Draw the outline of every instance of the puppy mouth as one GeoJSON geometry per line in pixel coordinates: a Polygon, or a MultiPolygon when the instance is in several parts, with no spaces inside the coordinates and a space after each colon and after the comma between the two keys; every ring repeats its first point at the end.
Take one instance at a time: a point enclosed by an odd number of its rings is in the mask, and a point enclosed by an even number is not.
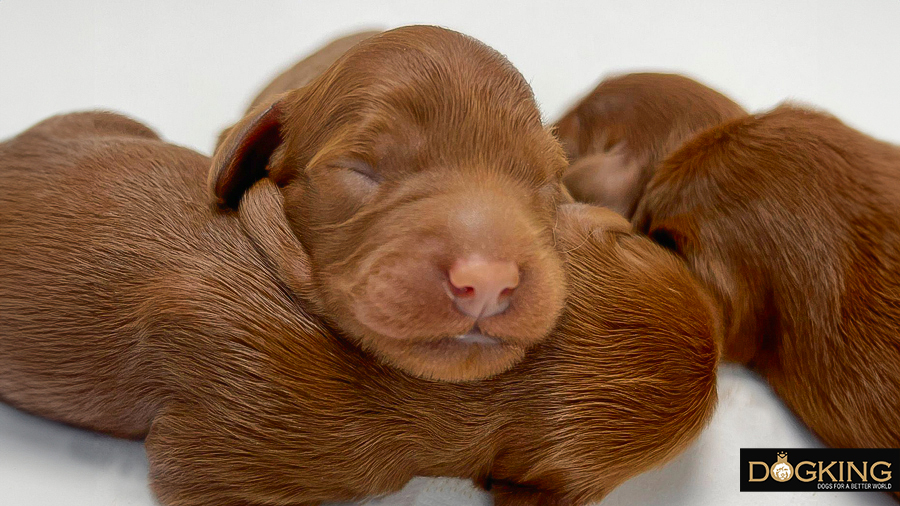
{"type": "Polygon", "coordinates": [[[451,339],[457,343],[463,344],[499,345],[503,344],[503,340],[483,334],[477,325],[476,325],[464,334],[458,335],[452,338],[451,339]]]}
{"type": "Polygon", "coordinates": [[[389,333],[389,329],[374,327],[363,322],[359,322],[370,330],[399,343],[403,342],[429,348],[443,348],[447,347],[464,348],[476,345],[488,348],[498,348],[511,346],[517,347],[515,341],[507,338],[491,336],[483,332],[478,323],[471,324],[468,330],[460,334],[456,334],[452,331],[436,335],[403,336],[389,333]]]}

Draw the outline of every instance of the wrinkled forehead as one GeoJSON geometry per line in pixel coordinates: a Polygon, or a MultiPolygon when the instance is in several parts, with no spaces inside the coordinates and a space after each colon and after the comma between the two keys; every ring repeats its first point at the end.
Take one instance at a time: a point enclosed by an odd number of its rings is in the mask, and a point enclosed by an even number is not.
{"type": "Polygon", "coordinates": [[[330,81],[342,90],[333,98],[341,104],[343,137],[347,148],[379,169],[401,164],[411,169],[437,165],[447,168],[476,166],[517,173],[523,177],[539,180],[551,179],[564,169],[564,162],[557,142],[544,128],[530,88],[520,73],[499,53],[475,40],[453,32],[431,30],[424,38],[392,37],[388,34],[372,39],[347,56],[335,69],[330,81]]]}
{"type": "Polygon", "coordinates": [[[356,109],[351,120],[345,123],[345,130],[358,149],[368,150],[367,154],[373,161],[397,158],[423,165],[457,166],[490,165],[499,170],[527,171],[538,179],[553,178],[564,169],[564,161],[560,155],[558,143],[543,127],[536,105],[529,97],[512,100],[500,96],[508,91],[499,88],[492,90],[471,86],[460,79],[455,82],[439,82],[417,79],[386,78],[357,91],[356,109]]]}
{"type": "Polygon", "coordinates": [[[381,100],[370,100],[359,112],[357,120],[346,123],[345,131],[354,150],[379,170],[414,170],[438,166],[448,170],[470,170],[479,168],[508,173],[539,183],[558,177],[566,166],[558,144],[540,123],[531,123],[504,110],[478,103],[470,97],[433,96],[403,97],[395,93],[390,93],[381,100]]]}

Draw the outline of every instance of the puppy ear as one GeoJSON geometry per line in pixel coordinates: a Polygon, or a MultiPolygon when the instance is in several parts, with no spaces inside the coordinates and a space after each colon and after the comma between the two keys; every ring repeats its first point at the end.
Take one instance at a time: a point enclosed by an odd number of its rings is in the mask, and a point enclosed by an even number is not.
{"type": "Polygon", "coordinates": [[[261,252],[269,258],[284,282],[305,300],[312,300],[310,293],[311,266],[309,258],[304,248],[292,231],[284,212],[283,196],[273,181],[263,178],[250,188],[242,200],[238,213],[239,219],[245,231],[261,252]]]}
{"type": "Polygon", "coordinates": [[[633,230],[631,224],[619,214],[605,208],[579,203],[564,204],[559,207],[559,219],[554,230],[557,239],[562,246],[564,251],[568,251],[579,248],[594,234],[600,235],[610,233],[618,233],[631,234],[633,230]]]}
{"type": "Polygon", "coordinates": [[[563,182],[576,201],[602,206],[613,210],[628,218],[632,216],[646,184],[644,168],[647,162],[646,157],[637,155],[629,151],[623,141],[608,150],[585,156],[574,161],[563,177],[563,182]]]}
{"type": "Polygon", "coordinates": [[[243,195],[254,183],[267,176],[267,166],[273,152],[282,142],[282,119],[283,100],[279,99],[273,102],[262,104],[231,128],[220,142],[214,155],[208,180],[210,190],[219,206],[225,208],[236,209],[243,195]]]}

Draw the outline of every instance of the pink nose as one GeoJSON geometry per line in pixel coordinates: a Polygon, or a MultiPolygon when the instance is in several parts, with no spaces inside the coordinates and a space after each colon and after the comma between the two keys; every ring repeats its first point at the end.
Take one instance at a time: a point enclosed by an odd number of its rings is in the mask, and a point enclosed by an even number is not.
{"type": "Polygon", "coordinates": [[[514,262],[506,261],[489,261],[477,256],[456,261],[449,270],[449,290],[457,308],[463,313],[473,318],[484,318],[501,313],[507,309],[510,297],[519,283],[519,268],[514,262]]]}

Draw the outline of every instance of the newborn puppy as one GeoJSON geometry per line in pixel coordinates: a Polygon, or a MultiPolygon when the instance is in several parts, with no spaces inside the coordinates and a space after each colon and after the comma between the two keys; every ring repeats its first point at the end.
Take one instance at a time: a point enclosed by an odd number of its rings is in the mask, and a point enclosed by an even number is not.
{"type": "Polygon", "coordinates": [[[606,79],[556,123],[557,134],[564,146],[571,165],[562,181],[576,200],[610,208],[628,218],[632,216],[646,185],[659,162],[697,132],[746,114],[742,108],[723,95],[691,79],[675,74],[637,73],[606,79]]]}
{"type": "Polygon", "coordinates": [[[243,192],[259,179],[269,177],[282,191],[289,224],[309,257],[313,276],[307,285],[293,287],[314,312],[340,332],[387,363],[422,377],[454,382],[487,377],[508,369],[553,328],[564,301],[565,282],[552,230],[562,196],[559,178],[567,163],[557,142],[543,126],[528,83],[500,54],[470,37],[441,28],[420,26],[397,29],[363,40],[307,86],[269,99],[231,129],[216,152],[210,177],[211,190],[224,211],[235,209],[243,192]]]}
{"type": "Polygon", "coordinates": [[[827,445],[839,447],[900,447],[900,149],[857,132],[829,115],[792,106],[782,106],[772,111],[736,120],[699,135],[662,163],[648,187],[635,218],[638,228],[684,257],[695,274],[710,287],[723,309],[725,330],[724,357],[755,367],[794,411],[827,445]]]}
{"type": "MultiPolygon", "coordinates": [[[[297,212],[283,202],[293,194],[264,177],[241,195],[238,211],[225,214],[209,206],[203,173],[211,161],[193,151],[163,143],[147,127],[106,112],[51,117],[0,147],[0,398],[25,410],[72,424],[127,437],[145,437],[153,489],[164,506],[312,505],[327,500],[350,500],[397,491],[414,475],[467,477],[494,489],[498,505],[582,505],[597,501],[621,482],[677,454],[696,436],[713,410],[719,325],[707,296],[678,259],[632,230],[625,220],[606,209],[564,205],[557,215],[556,242],[570,277],[567,307],[551,337],[533,347],[516,367],[490,379],[461,383],[426,380],[382,364],[313,314],[298,290],[314,281],[316,263],[294,234],[319,216],[297,212]]],[[[389,225],[373,224],[382,238],[389,238],[389,225]]],[[[411,193],[393,206],[417,205],[411,193]]],[[[425,230],[416,228],[420,241],[431,241],[425,230]]],[[[396,318],[418,318],[404,310],[396,318]]]]}

